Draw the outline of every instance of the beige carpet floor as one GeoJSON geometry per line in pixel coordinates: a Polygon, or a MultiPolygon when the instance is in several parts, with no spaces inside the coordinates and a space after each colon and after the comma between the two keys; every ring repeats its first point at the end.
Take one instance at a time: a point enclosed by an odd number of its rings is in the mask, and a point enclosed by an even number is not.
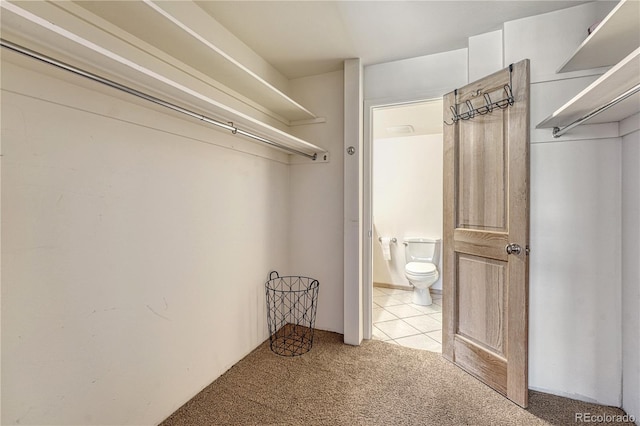
{"type": "Polygon", "coordinates": [[[616,416],[625,415],[621,409],[596,405],[531,391],[529,408],[524,410],[507,400],[442,358],[439,354],[394,345],[380,341],[366,341],[359,347],[344,345],[340,334],[316,331],[313,347],[306,355],[290,358],[279,356],[270,351],[268,342],[264,343],[165,420],[161,426],[228,425],[473,425],[576,425],[576,413],[587,413],[591,416],[613,416],[612,421],[596,423],[600,425],[633,424],[616,422],[616,416]]]}

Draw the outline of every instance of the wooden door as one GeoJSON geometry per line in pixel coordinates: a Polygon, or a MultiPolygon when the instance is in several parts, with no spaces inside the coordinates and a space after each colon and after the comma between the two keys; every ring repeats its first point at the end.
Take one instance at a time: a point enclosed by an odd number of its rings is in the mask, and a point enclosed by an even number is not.
{"type": "Polygon", "coordinates": [[[453,114],[450,106],[456,107],[460,118],[452,124],[444,126],[443,333],[443,356],[522,407],[528,405],[528,289],[529,199],[529,61],[525,60],[444,96],[445,119],[449,122],[453,114]],[[512,105],[510,105],[507,84],[512,92],[512,105]]]}

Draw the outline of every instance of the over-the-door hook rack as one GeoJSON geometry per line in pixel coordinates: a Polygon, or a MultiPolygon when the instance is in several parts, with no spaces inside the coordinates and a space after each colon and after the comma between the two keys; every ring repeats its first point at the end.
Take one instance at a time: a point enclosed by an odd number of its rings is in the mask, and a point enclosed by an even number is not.
{"type": "Polygon", "coordinates": [[[513,69],[513,65],[509,65],[509,83],[504,86],[505,98],[495,101],[491,100],[489,93],[484,93],[478,89],[475,94],[478,98],[481,94],[484,100],[484,105],[475,108],[471,100],[467,100],[462,104],[458,104],[457,99],[458,92],[457,88],[454,92],[456,99],[455,104],[449,107],[452,113],[452,122],[443,121],[447,125],[452,125],[456,123],[460,120],[468,120],[473,118],[477,115],[484,115],[492,112],[494,108],[503,109],[513,105],[515,101],[512,90],[511,75],[513,69]],[[465,105],[467,110],[464,112],[459,112],[459,108],[463,105],[465,105]]]}
{"type": "Polygon", "coordinates": [[[468,120],[473,118],[477,115],[484,115],[492,112],[495,108],[504,109],[514,104],[514,99],[510,85],[508,84],[503,87],[507,97],[497,101],[492,101],[488,93],[484,93],[483,96],[485,103],[479,107],[474,107],[470,99],[463,104],[457,104],[450,106],[452,113],[452,122],[443,121],[447,125],[452,125],[461,120],[468,120]],[[467,110],[461,113],[459,111],[459,106],[463,105],[465,105],[467,110]]]}

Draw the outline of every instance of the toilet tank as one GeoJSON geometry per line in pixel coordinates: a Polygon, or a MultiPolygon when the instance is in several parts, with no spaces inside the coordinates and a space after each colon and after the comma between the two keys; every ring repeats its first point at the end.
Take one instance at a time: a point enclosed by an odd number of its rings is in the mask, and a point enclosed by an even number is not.
{"type": "Polygon", "coordinates": [[[436,238],[417,238],[405,238],[404,241],[406,262],[430,262],[438,265],[439,261],[441,245],[441,240],[436,238]]]}

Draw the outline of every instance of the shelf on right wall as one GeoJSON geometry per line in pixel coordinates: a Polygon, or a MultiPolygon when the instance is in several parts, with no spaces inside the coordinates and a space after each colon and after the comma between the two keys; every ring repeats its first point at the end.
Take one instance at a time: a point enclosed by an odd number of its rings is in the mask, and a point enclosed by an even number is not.
{"type": "Polygon", "coordinates": [[[612,66],[610,70],[536,126],[538,128],[553,128],[555,137],[588,120],[592,123],[603,123],[620,121],[640,111],[640,2],[636,0],[623,0],[617,5],[579,47],[576,51],[560,68],[557,72],[563,72],[612,66]]]}

